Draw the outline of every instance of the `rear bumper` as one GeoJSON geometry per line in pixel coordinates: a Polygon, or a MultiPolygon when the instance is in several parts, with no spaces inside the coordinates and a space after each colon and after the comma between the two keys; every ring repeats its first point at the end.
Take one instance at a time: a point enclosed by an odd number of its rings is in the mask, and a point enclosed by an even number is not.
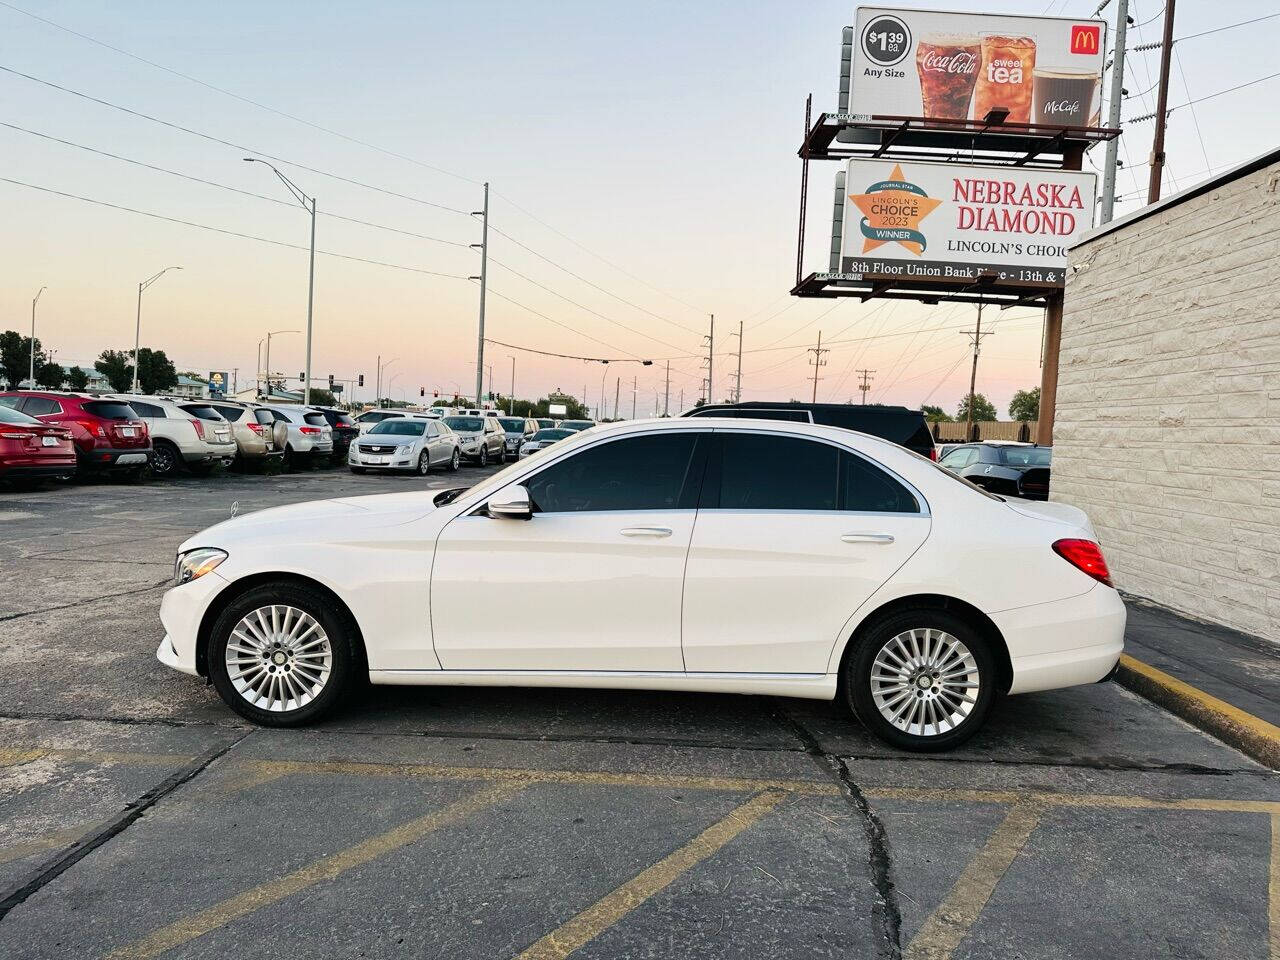
{"type": "Polygon", "coordinates": [[[183,460],[187,463],[231,462],[236,455],[237,447],[234,441],[228,443],[208,444],[202,449],[191,449],[182,451],[183,460]]]}
{"type": "Polygon", "coordinates": [[[60,458],[58,462],[50,463],[25,463],[11,464],[0,461],[0,479],[51,477],[66,476],[75,474],[77,470],[77,463],[74,457],[60,458]]]}
{"type": "Polygon", "coordinates": [[[1003,635],[1008,647],[1013,670],[1011,694],[1039,691],[1097,682],[1112,672],[1123,650],[1126,611],[1117,591],[1100,584],[1083,594],[1074,598],[991,614],[991,618],[1003,635]]]}
{"type": "Polygon", "coordinates": [[[79,469],[87,471],[96,471],[122,469],[135,469],[146,467],[150,460],[151,448],[149,444],[147,447],[116,448],[96,447],[88,451],[77,450],[77,461],[79,469]]]}

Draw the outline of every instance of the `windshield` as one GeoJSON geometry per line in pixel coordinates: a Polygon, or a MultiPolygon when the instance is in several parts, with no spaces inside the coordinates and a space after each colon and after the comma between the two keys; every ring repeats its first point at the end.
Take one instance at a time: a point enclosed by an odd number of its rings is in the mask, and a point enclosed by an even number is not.
{"type": "Polygon", "coordinates": [[[536,421],[538,426],[541,428],[553,428],[556,422],[552,419],[547,419],[543,418],[536,421]]]}
{"type": "Polygon", "coordinates": [[[387,419],[379,423],[367,432],[371,435],[383,435],[388,434],[408,436],[421,436],[426,426],[424,421],[405,419],[387,419]]]}
{"type": "Polygon", "coordinates": [[[41,424],[43,422],[6,406],[0,405],[0,423],[31,425],[41,424]]]}
{"type": "Polygon", "coordinates": [[[484,428],[484,424],[482,419],[478,417],[472,417],[455,416],[444,418],[443,422],[455,431],[466,432],[481,432],[484,428]]]}
{"type": "Polygon", "coordinates": [[[553,428],[539,430],[532,439],[536,441],[550,442],[562,439],[573,434],[576,431],[565,429],[553,428]]]}
{"type": "Polygon", "coordinates": [[[998,448],[1003,463],[1011,466],[1026,467],[1049,467],[1051,463],[1051,448],[1045,447],[1009,447],[1007,448],[998,448]]]}
{"type": "Polygon", "coordinates": [[[595,425],[594,421],[584,420],[569,420],[561,422],[561,427],[567,429],[575,431],[589,428],[595,425]]]}
{"type": "Polygon", "coordinates": [[[499,421],[505,432],[511,433],[514,432],[524,432],[526,421],[522,418],[500,418],[499,421]]]}

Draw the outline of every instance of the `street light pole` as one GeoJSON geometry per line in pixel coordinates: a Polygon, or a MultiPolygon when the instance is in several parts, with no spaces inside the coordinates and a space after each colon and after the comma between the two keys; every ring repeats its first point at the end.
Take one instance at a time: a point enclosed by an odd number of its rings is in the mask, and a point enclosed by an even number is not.
{"type": "Polygon", "coordinates": [[[472,248],[479,247],[481,254],[480,276],[469,278],[478,280],[480,284],[477,352],[476,375],[476,407],[483,408],[484,345],[485,341],[485,307],[487,283],[487,246],[489,199],[489,184],[486,180],[483,186],[483,209],[478,212],[482,217],[482,240],[480,244],[471,244],[472,248]]]}
{"type": "Polygon", "coordinates": [[[312,363],[314,281],[316,217],[316,199],[307,195],[273,165],[266,161],[251,157],[244,157],[245,162],[258,162],[266,164],[286,186],[311,217],[308,293],[303,401],[304,405],[309,405],[312,363]]]}
{"type": "Polygon", "coordinates": [[[162,270],[138,285],[138,291],[135,336],[135,348],[133,354],[133,365],[132,392],[136,394],[139,390],[139,365],[138,358],[140,346],[140,316],[143,291],[159,279],[170,270],[181,270],[182,266],[171,266],[162,270]]]}
{"type": "Polygon", "coordinates": [[[30,363],[29,380],[31,389],[35,389],[36,385],[34,378],[34,374],[35,370],[34,366],[35,350],[36,306],[42,294],[47,287],[42,286],[36,295],[32,302],[32,309],[31,332],[29,351],[30,363]]]}
{"type": "Polygon", "coordinates": [[[270,356],[271,342],[271,338],[275,335],[290,333],[297,333],[300,331],[294,330],[269,331],[265,339],[266,343],[265,364],[266,389],[265,394],[270,400],[271,380],[270,356]]]}
{"type": "Polygon", "coordinates": [[[509,396],[508,411],[509,416],[514,414],[515,373],[516,363],[516,358],[513,354],[510,358],[512,363],[511,380],[511,388],[509,396]]]}

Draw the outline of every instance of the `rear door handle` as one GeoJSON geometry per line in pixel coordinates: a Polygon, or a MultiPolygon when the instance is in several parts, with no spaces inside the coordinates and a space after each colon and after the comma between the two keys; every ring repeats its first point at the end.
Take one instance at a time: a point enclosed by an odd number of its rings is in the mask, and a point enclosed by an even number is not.
{"type": "Polygon", "coordinates": [[[624,528],[620,531],[623,536],[635,538],[663,538],[671,536],[673,531],[670,527],[651,526],[641,526],[624,528]]]}
{"type": "Polygon", "coordinates": [[[868,533],[861,532],[857,533],[848,533],[841,536],[841,540],[846,543],[865,543],[890,544],[894,542],[895,538],[893,535],[884,533],[868,533]]]}

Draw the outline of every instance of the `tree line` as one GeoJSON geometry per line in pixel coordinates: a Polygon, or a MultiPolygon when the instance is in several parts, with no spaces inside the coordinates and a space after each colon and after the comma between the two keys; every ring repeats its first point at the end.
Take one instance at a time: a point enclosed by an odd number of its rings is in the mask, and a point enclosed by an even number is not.
{"type": "MultiPolygon", "coordinates": [[[[973,418],[968,417],[970,401],[969,395],[964,396],[959,403],[954,417],[938,406],[924,404],[921,408],[928,422],[961,422],[971,419],[975,422],[987,422],[999,420],[998,412],[994,404],[981,393],[974,393],[973,398],[973,418]]],[[[1039,419],[1040,387],[1034,389],[1017,391],[1011,400],[1008,410],[1010,420],[1031,422],[1039,419]]]]}
{"type": "MultiPolygon", "coordinates": [[[[89,384],[89,375],[79,367],[64,367],[52,359],[40,341],[10,330],[0,333],[0,375],[11,390],[29,377],[33,347],[35,355],[35,382],[38,387],[53,390],[65,388],[83,391],[89,384]]],[[[163,351],[144,347],[138,351],[138,378],[140,389],[149,394],[170,390],[178,384],[178,371],[163,351]]],[[[94,363],[95,370],[104,376],[115,393],[130,390],[133,382],[133,350],[108,350],[101,351],[94,363]]]]}

